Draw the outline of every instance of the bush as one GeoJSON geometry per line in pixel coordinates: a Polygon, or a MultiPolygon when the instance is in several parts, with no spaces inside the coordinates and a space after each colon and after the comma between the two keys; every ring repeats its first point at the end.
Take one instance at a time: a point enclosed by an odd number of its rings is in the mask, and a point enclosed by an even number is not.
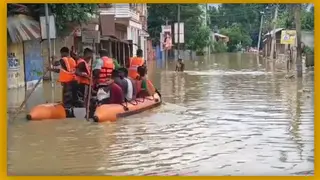
{"type": "Polygon", "coordinates": [[[224,43],[220,41],[216,41],[213,43],[214,47],[214,52],[216,53],[220,53],[227,52],[228,48],[225,44],[226,43],[224,43]]]}
{"type": "Polygon", "coordinates": [[[314,54],[314,49],[308,46],[305,46],[302,51],[303,54],[314,54]]]}

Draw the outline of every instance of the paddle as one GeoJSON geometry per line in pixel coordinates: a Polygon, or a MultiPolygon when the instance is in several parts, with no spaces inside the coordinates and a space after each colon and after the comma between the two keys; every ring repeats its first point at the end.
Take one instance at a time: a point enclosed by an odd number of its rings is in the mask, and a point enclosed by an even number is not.
{"type": "Polygon", "coordinates": [[[92,86],[93,80],[92,81],[93,75],[93,60],[97,59],[96,58],[95,47],[95,39],[93,39],[93,57],[91,61],[90,68],[90,80],[87,98],[86,111],[86,120],[89,121],[90,103],[91,101],[92,86]]]}
{"type": "Polygon", "coordinates": [[[32,89],[30,93],[26,96],[25,100],[22,102],[17,111],[13,117],[10,121],[14,121],[23,108],[26,103],[31,96],[32,94],[38,86],[43,79],[45,75],[49,72],[49,69],[48,69],[42,74],[44,75],[40,78],[32,89]]]}

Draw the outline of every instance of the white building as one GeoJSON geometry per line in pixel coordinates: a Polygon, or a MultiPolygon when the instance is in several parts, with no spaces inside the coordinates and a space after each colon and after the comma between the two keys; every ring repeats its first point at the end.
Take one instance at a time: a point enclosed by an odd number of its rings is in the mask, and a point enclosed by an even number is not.
{"type": "Polygon", "coordinates": [[[115,21],[115,34],[119,39],[124,40],[132,40],[133,44],[133,55],[136,56],[136,50],[140,47],[144,52],[144,58],[147,59],[147,39],[148,35],[147,30],[147,4],[141,4],[125,3],[121,4],[117,3],[118,4],[111,4],[111,7],[107,8],[100,8],[100,15],[114,15],[115,21]]]}

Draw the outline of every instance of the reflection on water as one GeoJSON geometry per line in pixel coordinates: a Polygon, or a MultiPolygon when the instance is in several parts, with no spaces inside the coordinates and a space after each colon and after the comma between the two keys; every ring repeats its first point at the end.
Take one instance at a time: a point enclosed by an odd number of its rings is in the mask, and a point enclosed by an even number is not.
{"type": "MultiPolygon", "coordinates": [[[[96,124],[74,119],[63,121],[26,122],[21,119],[8,126],[8,168],[9,174],[16,175],[176,175],[268,175],[313,174],[314,164],[313,81],[313,72],[306,73],[303,79],[284,79],[285,73],[272,73],[265,63],[254,56],[234,53],[213,55],[209,58],[201,58],[196,61],[185,61],[186,69],[184,73],[173,73],[175,62],[168,62],[167,67],[161,62],[149,62],[149,77],[161,91],[165,102],[161,107],[111,123],[96,124]]],[[[52,100],[51,85],[46,84],[33,95],[33,104],[52,100]]],[[[21,94],[12,92],[8,101],[9,105],[18,104],[23,98],[23,90],[21,94]]],[[[61,89],[58,84],[55,93],[56,99],[60,97],[61,89]]]]}

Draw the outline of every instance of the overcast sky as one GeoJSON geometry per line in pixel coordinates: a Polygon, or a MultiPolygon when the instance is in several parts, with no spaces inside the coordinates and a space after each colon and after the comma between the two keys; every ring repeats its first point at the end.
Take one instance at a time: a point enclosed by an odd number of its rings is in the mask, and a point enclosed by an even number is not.
{"type": "Polygon", "coordinates": [[[208,4],[209,6],[213,6],[218,7],[219,4],[208,4]]]}

